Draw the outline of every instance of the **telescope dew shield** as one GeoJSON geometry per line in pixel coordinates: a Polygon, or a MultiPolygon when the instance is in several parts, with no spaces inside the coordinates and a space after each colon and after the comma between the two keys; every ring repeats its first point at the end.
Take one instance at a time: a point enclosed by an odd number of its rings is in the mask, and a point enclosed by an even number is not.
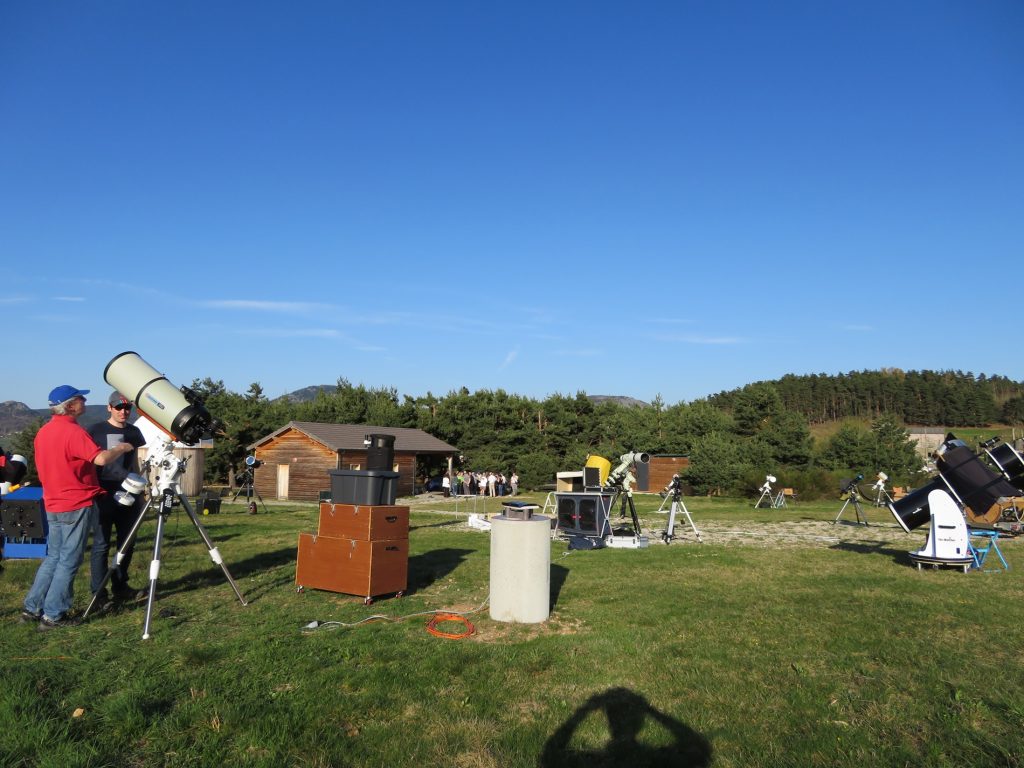
{"type": "Polygon", "coordinates": [[[210,428],[212,419],[201,403],[191,402],[161,374],[144,361],[137,353],[129,351],[118,355],[109,362],[104,370],[104,379],[116,390],[131,398],[139,410],[173,438],[187,444],[194,444],[202,438],[204,432],[210,428]]]}

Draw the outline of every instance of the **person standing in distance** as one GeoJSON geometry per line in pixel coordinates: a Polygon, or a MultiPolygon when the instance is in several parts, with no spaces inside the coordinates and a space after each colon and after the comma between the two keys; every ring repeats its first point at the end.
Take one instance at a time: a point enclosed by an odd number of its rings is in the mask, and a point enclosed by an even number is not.
{"type": "MultiPolygon", "coordinates": [[[[115,499],[114,494],[119,490],[123,480],[130,474],[139,472],[138,453],[134,451],[123,455],[101,467],[98,474],[99,483],[106,493],[97,497],[98,517],[94,532],[90,566],[91,589],[94,594],[100,590],[108,569],[108,558],[113,528],[117,531],[116,551],[120,551],[145,503],[144,494],[137,495],[132,506],[124,506],[115,499]]],[[[146,440],[139,428],[127,423],[134,403],[116,390],[108,399],[108,420],[89,427],[88,433],[100,449],[110,449],[127,442],[136,449],[145,445],[146,440]]],[[[128,570],[134,550],[131,546],[123,555],[122,561],[112,573],[110,581],[114,598],[122,600],[137,596],[128,583],[128,570]]],[[[97,598],[97,604],[102,606],[108,602],[105,590],[97,598]]]]}
{"type": "Polygon", "coordinates": [[[96,497],[104,493],[98,481],[96,466],[104,466],[135,449],[130,443],[122,443],[111,449],[101,450],[77,422],[85,408],[85,395],[89,392],[64,384],[52,390],[47,399],[53,416],[39,430],[34,440],[34,459],[42,488],[48,526],[47,553],[37,571],[32,585],[24,600],[21,621],[38,621],[38,628],[42,631],[71,624],[67,616],[72,604],[74,578],[82,562],[87,538],[97,516],[96,497]]]}

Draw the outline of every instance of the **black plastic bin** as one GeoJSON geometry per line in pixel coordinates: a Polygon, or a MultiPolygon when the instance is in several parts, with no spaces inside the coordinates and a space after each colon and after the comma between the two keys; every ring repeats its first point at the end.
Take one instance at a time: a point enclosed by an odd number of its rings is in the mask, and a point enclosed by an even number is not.
{"type": "Polygon", "coordinates": [[[394,505],[396,497],[399,473],[392,471],[366,470],[331,470],[331,501],[336,504],[365,505],[394,505]]]}

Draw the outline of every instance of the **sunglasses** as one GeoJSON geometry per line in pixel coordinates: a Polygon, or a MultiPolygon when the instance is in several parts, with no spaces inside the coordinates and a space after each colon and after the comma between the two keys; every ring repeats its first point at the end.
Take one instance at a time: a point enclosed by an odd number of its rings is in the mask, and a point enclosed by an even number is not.
{"type": "Polygon", "coordinates": [[[115,410],[130,411],[133,405],[122,403],[111,407],[115,410]]]}

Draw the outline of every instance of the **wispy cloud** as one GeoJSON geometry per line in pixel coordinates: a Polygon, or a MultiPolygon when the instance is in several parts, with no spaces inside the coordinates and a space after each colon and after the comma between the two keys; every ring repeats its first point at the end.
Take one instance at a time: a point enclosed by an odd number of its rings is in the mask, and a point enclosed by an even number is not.
{"type": "Polygon", "coordinates": [[[572,357],[581,357],[585,358],[596,357],[602,354],[601,349],[573,348],[564,348],[566,349],[561,349],[556,352],[557,356],[572,357]]]}
{"type": "Polygon", "coordinates": [[[696,334],[665,334],[654,336],[658,341],[702,345],[731,345],[745,343],[743,338],[732,336],[716,336],[696,334]]]}
{"type": "Polygon", "coordinates": [[[218,299],[198,301],[199,306],[215,309],[293,314],[305,314],[332,309],[331,305],[312,302],[296,302],[238,299],[218,299]]]}
{"type": "Polygon", "coordinates": [[[54,296],[53,299],[60,302],[84,302],[87,300],[83,297],[77,296],[54,296]]]}
{"type": "Polygon", "coordinates": [[[503,370],[513,363],[518,356],[521,347],[517,346],[515,348],[509,351],[498,368],[499,370],[503,370]]]}
{"type": "Polygon", "coordinates": [[[287,329],[277,328],[264,328],[243,327],[235,329],[237,333],[244,335],[257,336],[271,338],[334,338],[343,339],[348,338],[346,334],[336,329],[320,328],[287,329]]]}
{"type": "Polygon", "coordinates": [[[0,298],[0,305],[5,305],[25,303],[29,302],[31,300],[30,297],[18,296],[20,297],[6,297],[0,298]]]}
{"type": "Polygon", "coordinates": [[[652,324],[671,325],[687,325],[695,322],[691,319],[679,318],[661,317],[659,318],[651,318],[645,321],[652,324]]]}
{"type": "Polygon", "coordinates": [[[853,332],[867,332],[875,330],[873,326],[858,324],[849,324],[842,326],[842,329],[853,332]]]}

